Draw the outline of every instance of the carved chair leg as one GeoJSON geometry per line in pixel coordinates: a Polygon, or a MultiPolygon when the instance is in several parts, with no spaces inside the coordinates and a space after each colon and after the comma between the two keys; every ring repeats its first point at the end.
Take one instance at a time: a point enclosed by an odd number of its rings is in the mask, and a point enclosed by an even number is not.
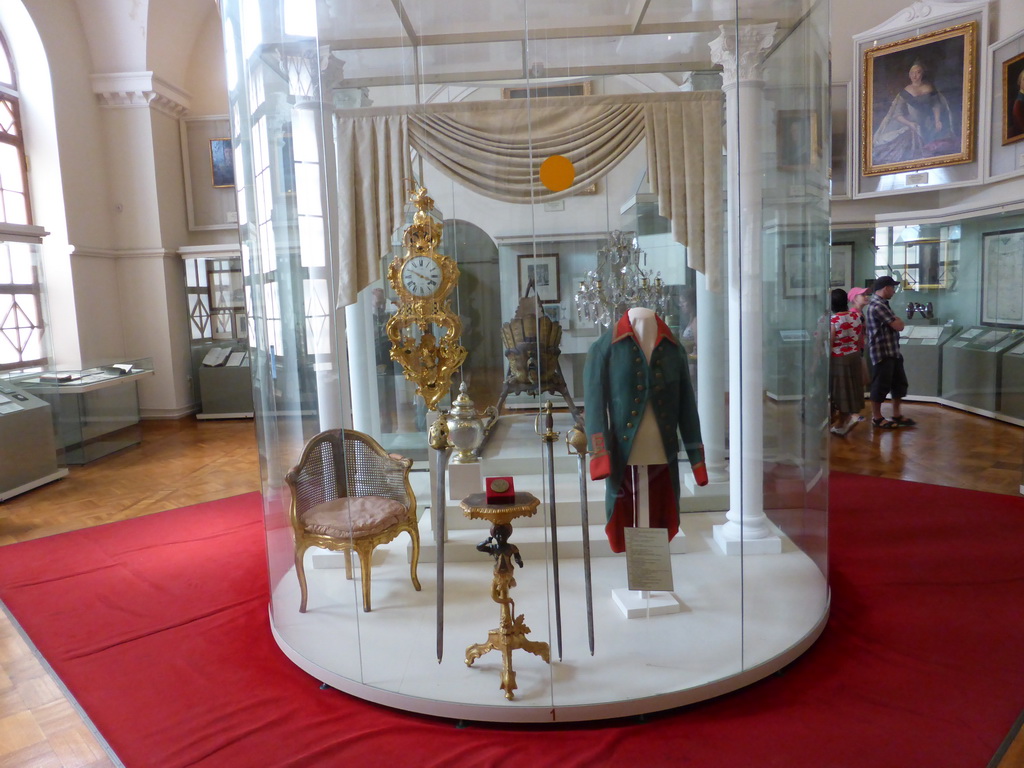
{"type": "Polygon", "coordinates": [[[410,529],[409,533],[412,540],[411,575],[412,582],[416,591],[421,591],[421,586],[417,574],[417,568],[420,550],[420,543],[417,531],[410,529]]]}
{"type": "Polygon", "coordinates": [[[295,550],[295,564],[296,572],[300,588],[300,604],[299,611],[302,613],[306,612],[307,602],[307,584],[304,569],[304,555],[309,545],[302,543],[296,543],[295,550]]]}
{"type": "Polygon", "coordinates": [[[352,554],[350,549],[345,549],[343,552],[345,565],[346,579],[351,581],[353,577],[352,558],[352,554]]]}
{"type": "Polygon", "coordinates": [[[371,572],[372,548],[368,551],[358,550],[358,556],[360,565],[362,584],[363,610],[368,613],[371,609],[371,572]]]}

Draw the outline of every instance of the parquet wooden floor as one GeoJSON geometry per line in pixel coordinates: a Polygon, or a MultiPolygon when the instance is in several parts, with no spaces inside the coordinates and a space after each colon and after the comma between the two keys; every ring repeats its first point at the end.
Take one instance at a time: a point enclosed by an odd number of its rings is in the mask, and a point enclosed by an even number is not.
{"type": "MultiPolygon", "coordinates": [[[[80,467],[72,467],[68,477],[0,504],[0,545],[7,544],[257,490],[260,482],[254,427],[251,421],[197,421],[191,418],[174,421],[143,421],[143,444],[80,467]]],[[[893,431],[874,430],[866,420],[847,436],[830,440],[831,468],[844,471],[1009,494],[1019,494],[1024,468],[1024,429],[938,406],[909,404],[904,412],[918,421],[916,428],[893,431]]],[[[96,768],[119,765],[109,757],[59,687],[4,615],[0,615],[0,768],[96,768]]],[[[1005,761],[998,768],[1015,765],[1005,761]]]]}

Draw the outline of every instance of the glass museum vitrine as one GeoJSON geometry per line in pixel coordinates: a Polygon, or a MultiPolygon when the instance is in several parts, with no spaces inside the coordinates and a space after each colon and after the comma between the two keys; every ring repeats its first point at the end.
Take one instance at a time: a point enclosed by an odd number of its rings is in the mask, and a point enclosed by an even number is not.
{"type": "Polygon", "coordinates": [[[316,678],[356,696],[416,712],[496,722],[580,721],[656,711],[736,690],[783,667],[812,645],[828,617],[826,314],[828,278],[828,4],[793,1],[679,4],[655,0],[638,9],[610,0],[580,2],[358,3],[341,0],[223,0],[223,14],[243,272],[267,534],[271,631],[287,656],[316,678]]]}

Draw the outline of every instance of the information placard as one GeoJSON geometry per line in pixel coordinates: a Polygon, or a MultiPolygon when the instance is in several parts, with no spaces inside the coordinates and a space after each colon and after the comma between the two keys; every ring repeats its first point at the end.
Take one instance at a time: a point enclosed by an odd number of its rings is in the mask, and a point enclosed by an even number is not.
{"type": "Polygon", "coordinates": [[[658,591],[672,591],[674,587],[672,573],[667,528],[644,528],[628,527],[624,529],[626,550],[628,589],[633,590],[658,591]]]}

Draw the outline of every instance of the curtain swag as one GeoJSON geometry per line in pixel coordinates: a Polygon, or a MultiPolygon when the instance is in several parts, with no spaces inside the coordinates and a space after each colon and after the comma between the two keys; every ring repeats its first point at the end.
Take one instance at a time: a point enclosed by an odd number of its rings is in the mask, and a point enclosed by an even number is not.
{"type": "Polygon", "coordinates": [[[551,201],[574,195],[603,177],[646,138],[649,186],[659,201],[659,213],[670,221],[673,238],[687,247],[689,266],[705,274],[710,290],[718,290],[722,283],[724,256],[722,249],[722,197],[723,97],[713,92],[534,99],[528,110],[524,101],[514,100],[336,111],[339,207],[349,215],[341,216],[337,257],[338,307],[354,303],[360,290],[380,278],[381,256],[389,250],[393,230],[401,221],[414,150],[455,181],[478,193],[502,201],[525,204],[551,201]],[[539,163],[551,155],[563,155],[572,161],[577,175],[571,188],[555,193],[543,187],[538,178],[539,163]]]}

